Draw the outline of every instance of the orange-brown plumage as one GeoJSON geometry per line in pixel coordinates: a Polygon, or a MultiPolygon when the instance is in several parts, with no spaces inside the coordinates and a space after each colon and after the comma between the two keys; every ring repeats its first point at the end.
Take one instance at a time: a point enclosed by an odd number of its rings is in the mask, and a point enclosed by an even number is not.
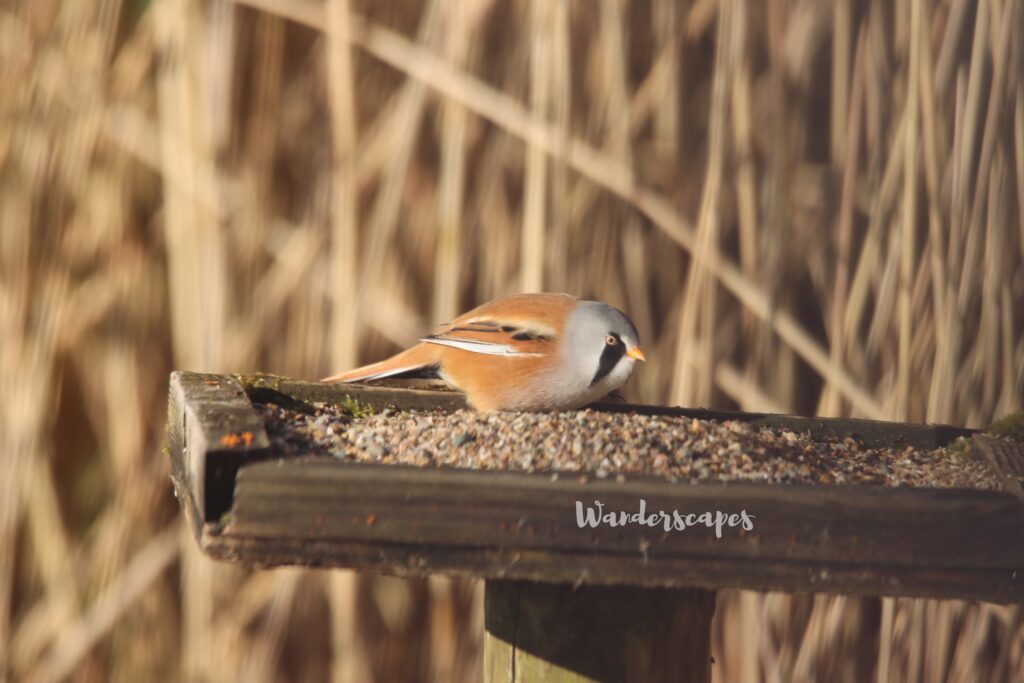
{"type": "Polygon", "coordinates": [[[567,294],[526,294],[506,297],[486,303],[460,316],[414,346],[383,361],[332,376],[323,381],[356,382],[413,374],[432,369],[445,381],[465,392],[471,405],[478,410],[551,410],[578,406],[593,399],[592,395],[618,388],[605,386],[613,382],[624,383],[633,360],[644,358],[636,345],[635,330],[622,313],[596,302],[584,302],[567,294]],[[617,370],[621,356],[627,355],[625,374],[605,368],[604,354],[601,358],[602,365],[588,364],[588,358],[606,350],[602,345],[614,334],[618,339],[615,329],[622,329],[621,353],[613,354],[617,370]],[[605,373],[586,384],[592,366],[605,373]]]}

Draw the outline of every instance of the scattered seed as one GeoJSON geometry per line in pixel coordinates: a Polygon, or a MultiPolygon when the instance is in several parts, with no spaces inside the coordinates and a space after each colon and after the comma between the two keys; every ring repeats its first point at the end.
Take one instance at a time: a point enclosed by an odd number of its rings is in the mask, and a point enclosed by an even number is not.
{"type": "Polygon", "coordinates": [[[388,410],[353,421],[346,410],[318,403],[310,413],[272,405],[256,406],[262,412],[274,457],[332,456],[345,462],[549,472],[554,480],[559,472],[576,473],[579,484],[586,485],[589,476],[621,481],[631,476],[655,476],[671,482],[738,481],[997,489],[1000,483],[981,460],[951,457],[942,449],[927,450],[867,448],[851,437],[814,442],[808,434],[757,428],[739,421],[716,421],[583,410],[565,413],[400,412],[388,410]]]}

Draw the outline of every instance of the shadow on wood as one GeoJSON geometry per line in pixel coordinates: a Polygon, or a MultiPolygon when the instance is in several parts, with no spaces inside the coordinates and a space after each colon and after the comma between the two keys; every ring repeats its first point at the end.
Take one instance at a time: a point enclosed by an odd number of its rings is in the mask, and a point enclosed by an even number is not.
{"type": "Polygon", "coordinates": [[[711,680],[710,625],[714,610],[714,592],[695,589],[664,589],[623,586],[579,586],[521,581],[489,580],[485,586],[485,679],[490,683],[517,683],[532,682],[561,683],[593,681],[651,683],[702,682],[711,680]]]}

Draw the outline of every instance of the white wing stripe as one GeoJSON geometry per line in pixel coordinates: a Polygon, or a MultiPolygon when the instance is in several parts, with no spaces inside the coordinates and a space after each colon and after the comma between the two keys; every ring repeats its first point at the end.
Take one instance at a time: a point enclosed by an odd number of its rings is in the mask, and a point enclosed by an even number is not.
{"type": "Polygon", "coordinates": [[[509,345],[473,340],[445,338],[425,338],[420,341],[459,349],[475,353],[511,357],[536,357],[544,354],[518,351],[509,345]]]}
{"type": "Polygon", "coordinates": [[[395,369],[387,370],[365,376],[356,381],[361,382],[378,380],[386,378],[406,372],[417,369],[422,366],[408,366],[395,369]]]}

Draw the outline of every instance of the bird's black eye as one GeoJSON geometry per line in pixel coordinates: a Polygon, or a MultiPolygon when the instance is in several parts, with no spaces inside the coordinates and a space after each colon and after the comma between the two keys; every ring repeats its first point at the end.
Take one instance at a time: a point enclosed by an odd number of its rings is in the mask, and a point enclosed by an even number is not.
{"type": "Polygon", "coordinates": [[[610,334],[606,336],[605,342],[609,346],[615,346],[619,341],[618,337],[614,334],[610,334]]]}

